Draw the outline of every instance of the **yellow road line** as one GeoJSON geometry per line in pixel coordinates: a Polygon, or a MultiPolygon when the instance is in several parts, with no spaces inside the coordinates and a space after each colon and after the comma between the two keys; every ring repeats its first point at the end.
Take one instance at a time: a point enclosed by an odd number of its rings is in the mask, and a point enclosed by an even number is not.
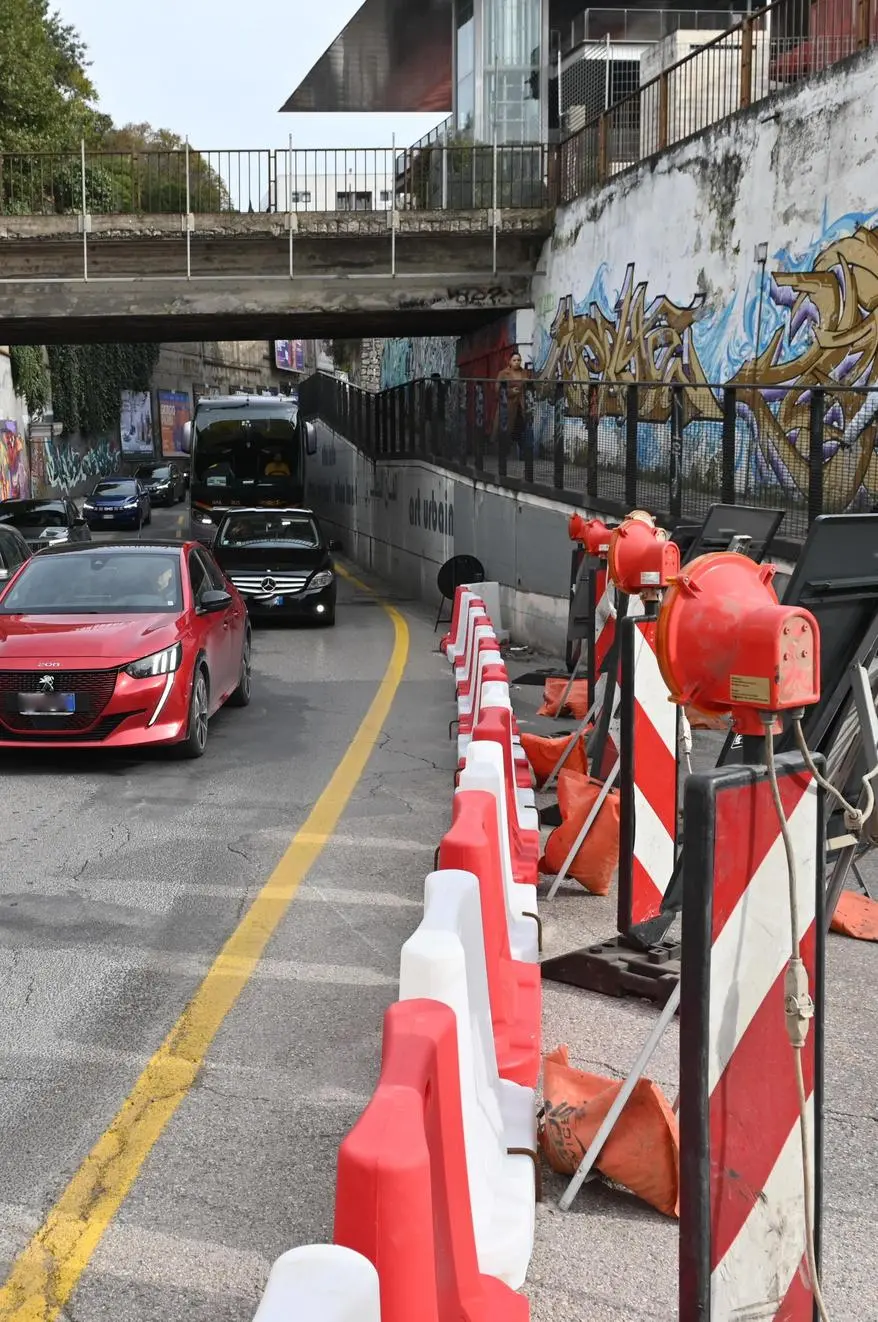
{"type": "MultiPolygon", "coordinates": [[[[193,1084],[214,1037],[246,985],[308,871],[332,835],[380,735],[403,676],[409,649],[409,631],[403,618],[391,605],[381,602],[395,629],[392,655],[377,692],[346,753],[307,818],[162,1045],[148,1063],[122,1107],[75,1174],[41,1226],[17,1258],[0,1293],[0,1322],[52,1322],[65,1306],[110,1223],[136,1180],[142,1165],[193,1084]]],[[[339,573],[359,587],[370,590],[339,566],[339,573]]]]}

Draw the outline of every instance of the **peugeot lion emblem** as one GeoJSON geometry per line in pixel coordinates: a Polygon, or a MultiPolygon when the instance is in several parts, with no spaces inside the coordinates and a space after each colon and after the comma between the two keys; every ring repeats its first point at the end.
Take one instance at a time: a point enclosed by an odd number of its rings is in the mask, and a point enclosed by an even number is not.
{"type": "Polygon", "coordinates": [[[50,693],[54,691],[55,685],[55,677],[49,674],[44,674],[38,682],[38,690],[42,693],[50,693]]]}
{"type": "Polygon", "coordinates": [[[264,593],[274,593],[276,586],[275,580],[271,577],[266,577],[262,582],[261,586],[264,593]]]}

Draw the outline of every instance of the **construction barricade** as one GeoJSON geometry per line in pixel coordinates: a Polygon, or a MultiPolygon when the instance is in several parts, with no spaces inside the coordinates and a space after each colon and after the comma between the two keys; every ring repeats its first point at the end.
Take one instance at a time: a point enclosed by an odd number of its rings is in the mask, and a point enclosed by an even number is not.
{"type": "Polygon", "coordinates": [[[380,1282],[381,1322],[528,1322],[529,1303],[501,1280],[480,1270],[476,1246],[464,1139],[455,1012],[435,1000],[412,1000],[393,1004],[385,1014],[381,1077],[366,1110],[342,1143],[339,1151],[334,1239],[364,1256],[376,1266],[380,1282]]]}
{"type": "Polygon", "coordinates": [[[348,1248],[333,1244],[301,1246],[285,1253],[273,1264],[264,1293],[253,1322],[382,1322],[378,1273],[370,1260],[348,1248]]]}

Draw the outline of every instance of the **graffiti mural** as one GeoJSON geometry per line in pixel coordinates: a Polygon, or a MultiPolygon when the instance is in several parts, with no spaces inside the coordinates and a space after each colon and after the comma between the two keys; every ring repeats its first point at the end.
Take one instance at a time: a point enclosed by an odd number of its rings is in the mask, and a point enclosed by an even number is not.
{"type": "Polygon", "coordinates": [[[30,494],[30,482],[26,446],[15,422],[10,420],[3,420],[0,424],[0,500],[27,498],[30,494]]]}
{"type": "Polygon", "coordinates": [[[400,386],[414,380],[427,378],[437,373],[445,379],[457,376],[457,339],[449,337],[413,338],[391,339],[384,342],[381,358],[381,389],[400,386]]]}
{"type": "Polygon", "coordinates": [[[818,385],[826,390],[823,448],[824,509],[841,510],[878,496],[878,389],[864,395],[863,387],[878,387],[878,213],[847,216],[824,228],[820,237],[805,253],[776,252],[764,278],[757,276],[725,306],[715,307],[699,292],[686,303],[652,292],[630,263],[618,291],[611,291],[608,269],[601,267],[585,299],[576,303],[570,294],[559,298],[553,320],[540,331],[535,358],[540,378],[572,383],[567,395],[567,416],[583,418],[588,402],[586,385],[601,384],[601,416],[624,422],[625,392],[612,387],[641,382],[638,449],[644,468],[660,462],[671,411],[671,386],[685,386],[683,426],[697,425],[692,462],[706,469],[717,464],[721,440],[722,382],[737,386],[737,462],[744,484],[777,484],[805,495],[809,483],[811,389],[818,385]]]}
{"type": "Polygon", "coordinates": [[[65,439],[51,438],[44,441],[42,448],[41,478],[42,494],[53,492],[72,492],[77,488],[87,485],[99,477],[118,471],[121,457],[118,444],[109,439],[96,440],[87,442],[76,438],[65,439]]]}

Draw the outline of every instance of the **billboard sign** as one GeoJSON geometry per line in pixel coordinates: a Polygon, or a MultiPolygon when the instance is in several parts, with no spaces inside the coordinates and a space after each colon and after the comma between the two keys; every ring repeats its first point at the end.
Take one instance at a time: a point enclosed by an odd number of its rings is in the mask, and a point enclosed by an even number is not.
{"type": "Polygon", "coordinates": [[[274,353],[275,365],[278,370],[301,373],[305,370],[304,341],[300,340],[274,341],[274,353]]]}
{"type": "Polygon", "coordinates": [[[183,429],[185,424],[191,420],[191,410],[189,396],[184,392],[159,390],[158,395],[161,443],[161,452],[163,457],[180,457],[186,454],[183,443],[183,429]]]}
{"type": "Polygon", "coordinates": [[[122,455],[142,455],[154,453],[153,428],[151,398],[148,392],[123,391],[121,395],[120,426],[122,455]]]}

